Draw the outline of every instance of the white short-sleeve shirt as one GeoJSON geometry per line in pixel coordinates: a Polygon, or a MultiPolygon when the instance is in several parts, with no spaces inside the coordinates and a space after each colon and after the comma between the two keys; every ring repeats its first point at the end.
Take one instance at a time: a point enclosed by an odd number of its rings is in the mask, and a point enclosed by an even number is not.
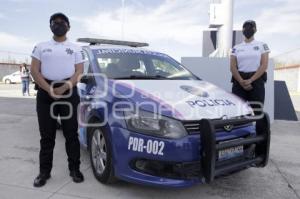
{"type": "Polygon", "coordinates": [[[261,63],[261,55],[265,53],[269,53],[270,51],[268,45],[262,42],[261,42],[254,40],[253,41],[248,43],[244,42],[233,47],[231,55],[235,56],[237,60],[238,71],[243,72],[255,72],[260,67],[261,63]]]}
{"type": "Polygon", "coordinates": [[[84,55],[80,46],[72,43],[67,40],[63,42],[56,42],[53,38],[52,40],[45,42],[40,43],[35,46],[32,53],[31,57],[38,59],[41,63],[41,73],[43,77],[49,80],[56,80],[60,81],[71,77],[75,72],[75,64],[84,63],[84,55]]]}

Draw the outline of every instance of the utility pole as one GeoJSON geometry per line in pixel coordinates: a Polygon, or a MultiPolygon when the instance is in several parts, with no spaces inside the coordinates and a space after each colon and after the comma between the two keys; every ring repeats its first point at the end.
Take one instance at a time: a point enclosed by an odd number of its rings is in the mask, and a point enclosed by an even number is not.
{"type": "Polygon", "coordinates": [[[121,37],[123,41],[124,39],[124,30],[125,16],[125,0],[122,0],[122,17],[121,21],[122,19],[121,24],[122,22],[121,27],[121,37]]]}

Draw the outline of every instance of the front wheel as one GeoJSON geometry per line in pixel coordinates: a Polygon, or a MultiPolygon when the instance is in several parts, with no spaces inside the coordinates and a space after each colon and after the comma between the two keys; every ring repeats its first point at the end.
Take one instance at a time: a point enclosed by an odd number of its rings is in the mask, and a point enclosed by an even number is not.
{"type": "Polygon", "coordinates": [[[11,80],[9,79],[5,79],[5,84],[11,84],[11,80]]]}
{"type": "Polygon", "coordinates": [[[89,137],[89,143],[90,160],[95,178],[102,183],[106,184],[115,182],[113,165],[112,160],[112,150],[111,145],[108,139],[106,134],[102,129],[98,128],[93,128],[89,137]]]}

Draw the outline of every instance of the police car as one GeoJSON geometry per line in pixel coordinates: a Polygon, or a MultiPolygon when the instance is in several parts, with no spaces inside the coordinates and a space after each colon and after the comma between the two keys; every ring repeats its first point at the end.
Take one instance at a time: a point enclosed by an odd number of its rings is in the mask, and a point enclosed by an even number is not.
{"type": "Polygon", "coordinates": [[[148,50],[146,43],[86,38],[82,38],[77,41],[91,44],[83,47],[82,54],[85,58],[84,73],[77,87],[80,94],[81,102],[79,108],[79,135],[81,144],[89,150],[91,165],[96,179],[103,183],[110,183],[117,179],[140,184],[170,187],[185,187],[200,183],[209,183],[219,176],[251,167],[264,167],[268,163],[270,139],[270,129],[268,115],[264,114],[259,118],[253,116],[253,112],[248,104],[236,96],[221,89],[216,86],[197,77],[179,63],[166,54],[148,50]]]}

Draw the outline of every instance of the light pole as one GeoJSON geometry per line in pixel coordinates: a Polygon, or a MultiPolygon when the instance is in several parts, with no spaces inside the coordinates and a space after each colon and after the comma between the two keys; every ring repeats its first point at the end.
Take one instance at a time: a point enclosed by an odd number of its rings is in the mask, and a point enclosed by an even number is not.
{"type": "Polygon", "coordinates": [[[212,1],[211,5],[210,6],[210,28],[216,28],[217,30],[217,47],[215,51],[209,56],[213,57],[228,57],[230,54],[230,50],[232,46],[232,42],[233,22],[233,10],[234,0],[220,0],[218,1],[212,1]]]}
{"type": "Polygon", "coordinates": [[[121,24],[122,22],[121,27],[121,38],[124,39],[124,30],[125,16],[125,0],[122,0],[122,19],[121,24]]]}

